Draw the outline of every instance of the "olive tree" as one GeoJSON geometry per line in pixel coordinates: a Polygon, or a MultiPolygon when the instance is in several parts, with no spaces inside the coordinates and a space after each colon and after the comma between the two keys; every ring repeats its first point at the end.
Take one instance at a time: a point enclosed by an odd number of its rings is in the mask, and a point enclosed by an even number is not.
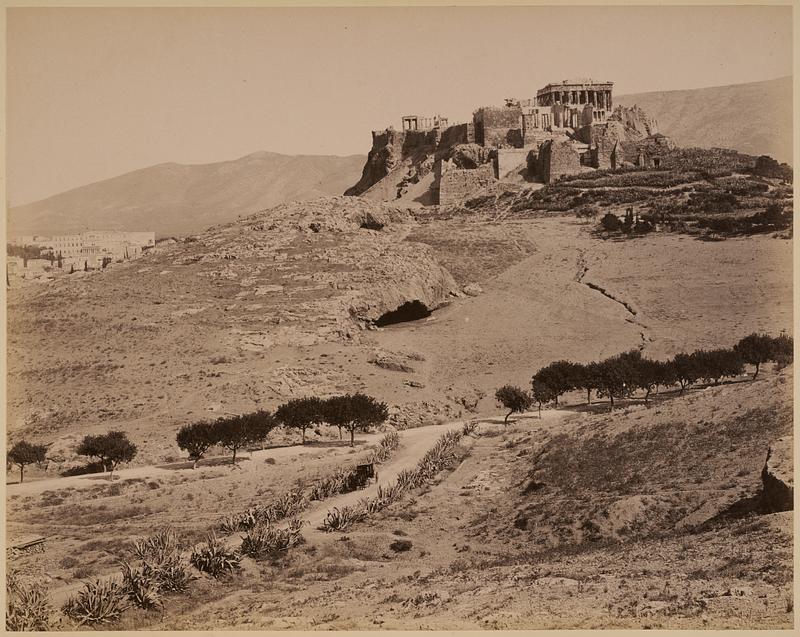
{"type": "Polygon", "coordinates": [[[324,401],[316,397],[307,397],[305,398],[293,399],[279,406],[275,413],[275,419],[286,427],[298,429],[302,430],[302,444],[306,443],[306,430],[311,427],[325,421],[325,405],[324,401]]]}
{"type": "Polygon", "coordinates": [[[113,479],[113,470],[121,463],[128,463],[137,455],[137,446],[129,440],[124,432],[112,431],[102,435],[86,435],[76,450],[77,454],[95,458],[101,462],[105,471],[109,471],[109,479],[113,479]]]}
{"type": "Polygon", "coordinates": [[[516,386],[506,385],[499,388],[496,392],[495,396],[502,406],[509,410],[504,419],[504,424],[508,424],[508,418],[514,413],[521,413],[529,409],[533,403],[533,397],[527,392],[516,386]]]}
{"type": "Polygon", "coordinates": [[[325,416],[328,423],[349,431],[351,439],[350,446],[354,447],[354,434],[356,430],[365,430],[371,426],[375,426],[385,421],[388,417],[388,408],[386,404],[364,394],[356,393],[357,394],[334,397],[326,401],[325,416]]]}
{"type": "Polygon", "coordinates": [[[19,466],[20,470],[20,484],[24,479],[24,466],[31,464],[42,464],[45,460],[47,449],[46,445],[33,444],[23,440],[14,445],[9,451],[7,457],[10,462],[19,466]]]}
{"type": "Polygon", "coordinates": [[[193,468],[197,467],[199,461],[210,447],[214,446],[218,441],[216,431],[212,423],[204,421],[194,423],[185,425],[177,432],[176,440],[179,448],[188,452],[189,457],[193,462],[193,468]]]}

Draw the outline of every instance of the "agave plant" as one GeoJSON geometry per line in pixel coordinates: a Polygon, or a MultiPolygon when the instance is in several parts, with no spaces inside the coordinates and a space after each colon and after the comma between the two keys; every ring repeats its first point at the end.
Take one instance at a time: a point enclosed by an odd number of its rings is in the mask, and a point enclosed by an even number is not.
{"type": "Polygon", "coordinates": [[[126,596],[122,586],[115,580],[111,579],[99,580],[92,582],[87,582],[81,590],[74,596],[69,598],[62,608],[63,613],[80,625],[107,624],[116,621],[129,606],[125,600],[126,596]]]}
{"type": "Polygon", "coordinates": [[[241,553],[257,559],[272,557],[297,545],[303,541],[301,531],[303,522],[294,518],[285,529],[275,529],[269,525],[262,525],[248,531],[246,535],[242,538],[241,553]]]}
{"type": "Polygon", "coordinates": [[[364,511],[351,507],[344,506],[341,510],[336,507],[329,511],[321,527],[322,530],[329,532],[336,530],[342,531],[349,527],[353,523],[363,519],[366,515],[364,511]]]}
{"type": "Polygon", "coordinates": [[[136,557],[144,561],[157,564],[163,564],[174,561],[180,547],[177,535],[172,528],[167,527],[145,538],[134,541],[134,553],[136,557]]]}
{"type": "Polygon", "coordinates": [[[46,631],[52,628],[53,622],[53,609],[50,603],[48,592],[44,584],[40,582],[26,584],[19,582],[13,572],[9,572],[7,579],[7,597],[6,630],[11,631],[46,631]]]}
{"type": "Polygon", "coordinates": [[[215,533],[212,532],[207,536],[205,544],[198,548],[193,549],[190,559],[191,564],[199,570],[208,573],[216,578],[232,572],[238,569],[241,557],[236,551],[227,547],[224,542],[217,538],[215,533]]]}
{"type": "Polygon", "coordinates": [[[134,567],[126,562],[122,562],[122,568],[123,582],[122,587],[124,592],[132,603],[141,608],[150,609],[162,606],[160,594],[160,584],[154,576],[152,570],[146,567],[134,567]]]}

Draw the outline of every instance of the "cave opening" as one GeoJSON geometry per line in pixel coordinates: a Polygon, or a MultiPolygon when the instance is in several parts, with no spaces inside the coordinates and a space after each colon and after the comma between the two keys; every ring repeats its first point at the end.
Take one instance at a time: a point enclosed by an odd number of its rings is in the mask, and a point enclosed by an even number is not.
{"type": "Polygon", "coordinates": [[[426,305],[418,300],[414,300],[405,302],[396,309],[383,314],[375,321],[375,325],[380,327],[427,318],[432,312],[428,309],[426,305]]]}

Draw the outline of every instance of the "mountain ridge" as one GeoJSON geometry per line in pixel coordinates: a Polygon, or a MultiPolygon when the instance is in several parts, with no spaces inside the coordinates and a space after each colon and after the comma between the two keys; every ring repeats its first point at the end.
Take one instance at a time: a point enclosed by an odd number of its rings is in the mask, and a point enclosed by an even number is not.
{"type": "Polygon", "coordinates": [[[615,96],[615,103],[627,106],[637,105],[658,121],[660,132],[673,138],[679,146],[717,147],[730,148],[750,155],[769,155],[781,162],[793,163],[792,76],[747,83],[699,88],[639,93],[615,96]]]}
{"type": "Polygon", "coordinates": [[[204,164],[160,163],[80,186],[35,202],[14,207],[9,210],[9,235],[56,234],[79,232],[84,229],[139,230],[154,230],[158,236],[190,234],[220,223],[292,200],[307,200],[322,196],[340,194],[359,173],[365,157],[361,155],[288,155],[266,151],[258,151],[239,158],[204,164]]]}

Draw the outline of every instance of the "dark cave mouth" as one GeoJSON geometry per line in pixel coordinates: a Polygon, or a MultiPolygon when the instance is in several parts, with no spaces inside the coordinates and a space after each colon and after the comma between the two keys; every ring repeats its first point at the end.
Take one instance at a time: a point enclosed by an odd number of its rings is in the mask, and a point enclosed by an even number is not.
{"type": "Polygon", "coordinates": [[[418,300],[414,300],[405,302],[396,309],[385,313],[378,318],[374,323],[378,327],[384,327],[390,325],[407,322],[416,321],[430,316],[432,312],[425,304],[418,300]]]}

